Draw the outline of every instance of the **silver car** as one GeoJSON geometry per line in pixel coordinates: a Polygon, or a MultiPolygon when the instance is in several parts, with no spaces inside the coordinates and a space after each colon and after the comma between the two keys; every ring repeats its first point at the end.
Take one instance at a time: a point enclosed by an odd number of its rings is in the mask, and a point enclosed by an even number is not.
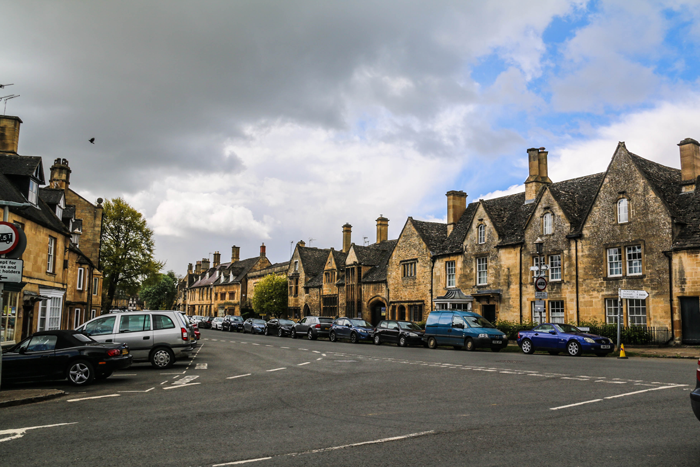
{"type": "Polygon", "coordinates": [[[197,345],[193,328],[180,312],[160,310],[156,311],[146,311],[124,312],[126,313],[104,315],[93,319],[75,329],[102,343],[124,343],[128,345],[133,356],[133,361],[150,361],[153,366],[159,368],[167,368],[173,365],[177,359],[188,358],[197,345]]]}
{"type": "Polygon", "coordinates": [[[222,325],[224,318],[222,317],[216,317],[212,320],[211,325],[211,329],[223,330],[222,325]]]}

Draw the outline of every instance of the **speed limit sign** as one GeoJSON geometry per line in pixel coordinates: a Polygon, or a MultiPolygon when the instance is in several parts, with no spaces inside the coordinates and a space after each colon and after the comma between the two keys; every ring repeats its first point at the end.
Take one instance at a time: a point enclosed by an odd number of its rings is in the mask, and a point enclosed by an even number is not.
{"type": "Polygon", "coordinates": [[[541,292],[545,290],[547,286],[547,280],[543,277],[539,276],[541,277],[536,278],[535,282],[535,286],[536,290],[541,292]]]}

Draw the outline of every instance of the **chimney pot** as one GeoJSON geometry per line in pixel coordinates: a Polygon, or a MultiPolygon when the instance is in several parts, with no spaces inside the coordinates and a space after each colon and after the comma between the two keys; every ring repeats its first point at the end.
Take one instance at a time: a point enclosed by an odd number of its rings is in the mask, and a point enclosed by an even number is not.
{"type": "Polygon", "coordinates": [[[447,199],[447,233],[450,235],[459,219],[466,209],[467,192],[453,190],[446,193],[447,199]]]}
{"type": "Polygon", "coordinates": [[[0,152],[5,152],[18,153],[18,148],[19,134],[22,121],[19,117],[2,115],[0,117],[0,152]]]}
{"type": "Polygon", "coordinates": [[[351,246],[351,232],[352,226],[348,223],[347,223],[342,227],[343,231],[343,252],[346,253],[348,252],[351,246]]]}
{"type": "Polygon", "coordinates": [[[389,219],[385,218],[381,213],[380,217],[376,219],[376,243],[380,243],[388,240],[388,225],[389,219]]]}
{"type": "Polygon", "coordinates": [[[266,257],[266,247],[263,242],[260,248],[260,257],[262,258],[266,257]]]}

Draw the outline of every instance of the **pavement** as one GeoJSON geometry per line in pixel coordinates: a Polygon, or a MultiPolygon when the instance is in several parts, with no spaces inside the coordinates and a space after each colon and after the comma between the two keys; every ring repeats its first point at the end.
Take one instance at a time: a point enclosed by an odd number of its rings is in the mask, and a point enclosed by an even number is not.
{"type": "Polygon", "coordinates": [[[4,389],[0,391],[0,408],[31,403],[44,401],[62,396],[66,394],[64,391],[55,389],[12,389],[8,390],[4,389]]]}

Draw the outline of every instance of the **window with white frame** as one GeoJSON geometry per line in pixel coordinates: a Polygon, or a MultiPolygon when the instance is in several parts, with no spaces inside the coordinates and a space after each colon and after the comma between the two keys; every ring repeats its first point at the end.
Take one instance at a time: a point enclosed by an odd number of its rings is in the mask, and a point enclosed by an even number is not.
{"type": "Polygon", "coordinates": [[[628,325],[633,326],[646,326],[647,321],[646,318],[646,300],[632,299],[627,299],[628,325]]]}
{"type": "Polygon", "coordinates": [[[543,265],[545,264],[545,257],[543,256],[537,256],[533,257],[533,265],[532,276],[533,280],[540,276],[544,275],[544,271],[540,270],[539,268],[543,265]],[[534,267],[538,268],[539,269],[534,269],[534,267]]]}
{"type": "Polygon", "coordinates": [[[565,323],[564,306],[564,301],[558,300],[550,300],[549,304],[550,322],[555,323],[565,323]]]}
{"type": "Polygon", "coordinates": [[[63,294],[58,295],[54,293],[55,291],[51,289],[40,289],[40,295],[50,297],[49,299],[45,300],[40,303],[37,331],[56,330],[60,329],[63,294]]]}
{"type": "Polygon", "coordinates": [[[32,179],[31,178],[29,182],[28,201],[31,203],[36,206],[38,201],[38,183],[32,179]]]}
{"type": "Polygon", "coordinates": [[[485,243],[486,229],[485,225],[484,224],[480,224],[477,229],[478,238],[477,240],[478,244],[482,244],[485,243]]]}
{"type": "Polygon", "coordinates": [[[100,280],[96,277],[94,277],[93,280],[93,286],[92,295],[98,295],[99,281],[100,280]]]}
{"type": "Polygon", "coordinates": [[[476,258],[477,281],[477,285],[483,285],[487,284],[487,266],[488,262],[486,257],[476,258]]]}
{"type": "Polygon", "coordinates": [[[617,248],[607,248],[607,274],[609,277],[618,276],[622,276],[622,261],[621,248],[615,247],[617,248]]]}
{"type": "Polygon", "coordinates": [[[78,268],[77,286],[77,290],[83,290],[84,282],[84,268],[80,267],[82,268],[78,268]]]}
{"type": "Polygon", "coordinates": [[[455,261],[447,261],[446,264],[446,286],[449,287],[455,287],[455,261]]]}
{"type": "Polygon", "coordinates": [[[294,262],[294,272],[298,272],[299,262],[300,261],[296,260],[294,262]]]}
{"type": "Polygon", "coordinates": [[[55,256],[56,242],[56,238],[49,236],[48,239],[48,249],[47,272],[49,273],[53,273],[55,268],[55,256]]]}
{"type": "Polygon", "coordinates": [[[535,324],[541,324],[547,322],[546,309],[542,311],[535,311],[535,301],[531,302],[531,307],[532,323],[535,324]]]}
{"type": "Polygon", "coordinates": [[[642,250],[641,245],[634,245],[626,247],[626,253],[627,275],[642,275],[642,250]]]}
{"type": "Polygon", "coordinates": [[[542,231],[544,235],[547,235],[552,234],[553,216],[551,213],[545,213],[543,217],[542,218],[542,231]]]}
{"type": "Polygon", "coordinates": [[[625,198],[621,198],[617,203],[617,213],[618,223],[627,223],[629,219],[628,200],[625,198]]]}
{"type": "Polygon", "coordinates": [[[615,299],[605,299],[605,306],[606,324],[617,324],[618,320],[618,317],[620,313],[619,301],[616,297],[615,299]]]}
{"type": "Polygon", "coordinates": [[[94,309],[91,310],[91,315],[90,319],[92,319],[96,317],[96,310],[94,309]]]}
{"type": "Polygon", "coordinates": [[[74,316],[74,325],[73,329],[76,329],[81,323],[81,309],[75,309],[74,316]]]}
{"type": "Polygon", "coordinates": [[[561,255],[549,255],[549,281],[561,281],[562,277],[561,272],[561,255]]]}

